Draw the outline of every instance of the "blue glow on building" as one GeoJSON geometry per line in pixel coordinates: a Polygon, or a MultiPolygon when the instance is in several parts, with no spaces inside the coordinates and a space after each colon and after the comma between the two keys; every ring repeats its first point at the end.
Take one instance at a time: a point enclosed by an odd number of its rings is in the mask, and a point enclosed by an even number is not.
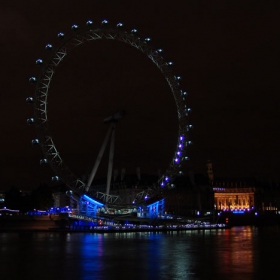
{"type": "Polygon", "coordinates": [[[79,202],[79,210],[80,214],[90,217],[97,217],[99,212],[100,212],[100,208],[104,208],[104,204],[93,199],[86,195],[82,195],[79,202]]]}
{"type": "Polygon", "coordinates": [[[137,216],[140,218],[159,218],[164,215],[164,210],[165,200],[164,198],[162,199],[147,205],[138,207],[137,212],[137,216]]]}
{"type": "Polygon", "coordinates": [[[104,206],[104,204],[93,199],[84,194],[82,197],[83,198],[86,200],[87,200],[91,203],[95,204],[102,207],[104,206]]]}

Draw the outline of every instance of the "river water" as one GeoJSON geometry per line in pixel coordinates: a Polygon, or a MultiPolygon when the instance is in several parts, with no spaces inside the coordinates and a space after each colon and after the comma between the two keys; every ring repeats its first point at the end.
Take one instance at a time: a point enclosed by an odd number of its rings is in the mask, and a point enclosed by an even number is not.
{"type": "Polygon", "coordinates": [[[280,255],[280,227],[272,227],[259,228],[253,227],[234,227],[230,229],[173,232],[163,233],[108,233],[104,234],[88,233],[12,232],[0,232],[0,279],[50,279],[65,279],[69,280],[104,279],[154,279],[166,280],[174,279],[178,280],[185,279],[265,279],[279,279],[280,255]]]}

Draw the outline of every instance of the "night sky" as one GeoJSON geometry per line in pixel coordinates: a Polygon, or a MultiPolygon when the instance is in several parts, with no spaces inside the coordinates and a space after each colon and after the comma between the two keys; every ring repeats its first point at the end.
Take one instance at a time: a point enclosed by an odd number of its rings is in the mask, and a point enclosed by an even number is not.
{"type": "MultiPolygon", "coordinates": [[[[175,74],[182,76],[181,88],[188,92],[188,106],[193,109],[189,120],[193,125],[191,136],[193,144],[189,152],[191,162],[184,170],[187,175],[190,168],[196,173],[206,173],[206,161],[211,158],[215,176],[222,177],[262,177],[278,180],[280,173],[280,132],[280,83],[280,37],[280,1],[210,1],[184,0],[162,1],[154,0],[70,1],[58,0],[40,1],[2,0],[0,4],[1,99],[0,118],[1,135],[0,158],[0,191],[13,185],[27,190],[36,187],[41,183],[49,183],[53,173],[49,167],[40,167],[39,161],[43,156],[40,147],[31,146],[31,139],[36,138],[36,128],[26,124],[26,119],[33,116],[33,107],[25,102],[26,97],[34,95],[34,88],[27,80],[32,76],[38,76],[40,69],[35,64],[36,58],[48,58],[44,48],[47,43],[58,45],[57,32],[71,33],[72,23],[83,27],[88,19],[99,24],[105,18],[114,26],[119,22],[123,22],[127,31],[137,27],[140,38],[151,37],[153,47],[163,49],[165,59],[174,63],[173,69],[175,74]]],[[[79,177],[90,172],[102,143],[108,127],[102,123],[103,119],[123,108],[128,114],[117,124],[114,169],[126,168],[126,173],[134,173],[139,166],[142,173],[156,174],[158,169],[164,170],[171,160],[176,145],[178,125],[174,99],[162,74],[145,55],[128,45],[113,41],[95,41],[77,48],[62,62],[54,76],[49,93],[48,114],[52,137],[62,157],[71,170],[79,177]]],[[[103,176],[106,172],[108,157],[105,153],[98,175],[103,176]]]]}

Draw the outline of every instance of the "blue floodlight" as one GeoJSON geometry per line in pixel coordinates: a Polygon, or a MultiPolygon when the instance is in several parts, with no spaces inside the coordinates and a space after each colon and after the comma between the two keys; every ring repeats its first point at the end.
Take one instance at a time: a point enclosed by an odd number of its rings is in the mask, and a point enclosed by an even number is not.
{"type": "Polygon", "coordinates": [[[90,202],[99,206],[103,206],[105,205],[91,198],[84,194],[83,197],[84,199],[89,201],[90,202]]]}

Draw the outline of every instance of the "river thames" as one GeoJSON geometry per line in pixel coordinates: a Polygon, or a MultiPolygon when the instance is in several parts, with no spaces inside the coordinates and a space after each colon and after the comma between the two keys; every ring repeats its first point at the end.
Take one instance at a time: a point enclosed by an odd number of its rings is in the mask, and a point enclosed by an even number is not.
{"type": "Polygon", "coordinates": [[[178,280],[185,279],[266,279],[279,279],[280,228],[276,226],[259,228],[247,226],[249,227],[234,227],[230,229],[200,230],[160,233],[106,233],[102,234],[92,233],[63,233],[41,232],[0,232],[0,279],[74,279],[78,280],[95,279],[154,279],[174,279],[178,280]]]}

